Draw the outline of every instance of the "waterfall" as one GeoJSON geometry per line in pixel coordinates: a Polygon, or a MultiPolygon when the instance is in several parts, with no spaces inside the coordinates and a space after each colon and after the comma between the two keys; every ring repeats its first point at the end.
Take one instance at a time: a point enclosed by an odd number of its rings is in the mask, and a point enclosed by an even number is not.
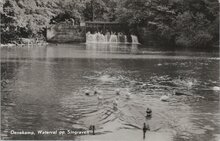
{"type": "MultiPolygon", "coordinates": [[[[107,32],[106,34],[103,34],[99,32],[97,33],[93,33],[93,34],[89,32],[87,32],[86,35],[86,43],[123,43],[127,44],[128,43],[127,36],[127,35],[122,34],[124,33],[119,32],[117,35],[114,33],[107,32]]],[[[134,44],[139,44],[137,36],[133,35],[131,35],[132,41],[131,43],[134,44]]]]}
{"type": "Polygon", "coordinates": [[[118,43],[118,39],[116,35],[114,35],[114,34],[110,36],[110,38],[109,42],[112,43],[118,43]]]}
{"type": "Polygon", "coordinates": [[[138,39],[139,38],[135,35],[131,35],[132,40],[132,44],[139,44],[138,39]]]}
{"type": "Polygon", "coordinates": [[[124,42],[127,43],[128,43],[127,38],[126,34],[125,36],[124,34],[124,42]]]}

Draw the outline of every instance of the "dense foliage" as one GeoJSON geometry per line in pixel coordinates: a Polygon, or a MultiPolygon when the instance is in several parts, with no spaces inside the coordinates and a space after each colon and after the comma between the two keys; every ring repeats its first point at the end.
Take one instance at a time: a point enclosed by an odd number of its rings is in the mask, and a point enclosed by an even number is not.
{"type": "Polygon", "coordinates": [[[154,33],[163,40],[180,46],[189,47],[208,47],[214,43],[218,43],[219,37],[219,4],[217,0],[3,0],[0,2],[1,10],[0,8],[1,20],[1,42],[4,43],[15,41],[22,36],[27,38],[43,36],[45,32],[45,28],[49,25],[71,19],[77,24],[83,21],[117,21],[129,25],[131,31],[137,30],[137,27],[142,28],[146,28],[154,33]]]}
{"type": "Polygon", "coordinates": [[[120,7],[117,12],[118,18],[119,21],[124,22],[133,26],[138,25],[143,27],[147,27],[155,32],[159,36],[168,41],[177,45],[187,47],[205,47],[218,40],[219,36],[218,32],[219,30],[219,18],[218,13],[219,4],[217,0],[125,0],[120,2],[120,7]]]}

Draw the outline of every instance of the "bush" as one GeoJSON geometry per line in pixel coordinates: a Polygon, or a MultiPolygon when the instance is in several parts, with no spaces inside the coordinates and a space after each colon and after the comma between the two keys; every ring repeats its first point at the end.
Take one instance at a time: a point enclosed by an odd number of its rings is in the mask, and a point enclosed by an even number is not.
{"type": "Polygon", "coordinates": [[[177,46],[184,47],[189,47],[191,45],[191,41],[190,40],[187,36],[181,35],[178,37],[177,37],[175,42],[177,46]]]}
{"type": "Polygon", "coordinates": [[[210,33],[203,31],[197,31],[199,32],[195,32],[197,33],[193,35],[186,35],[182,34],[176,38],[176,42],[175,40],[177,46],[186,47],[201,47],[201,48],[205,47],[209,47],[211,45],[209,45],[211,42],[213,38],[213,37],[210,33]]]}
{"type": "Polygon", "coordinates": [[[192,39],[192,46],[197,47],[205,47],[209,46],[209,45],[211,42],[213,38],[212,34],[211,36],[210,33],[203,31],[199,31],[192,39]]]}

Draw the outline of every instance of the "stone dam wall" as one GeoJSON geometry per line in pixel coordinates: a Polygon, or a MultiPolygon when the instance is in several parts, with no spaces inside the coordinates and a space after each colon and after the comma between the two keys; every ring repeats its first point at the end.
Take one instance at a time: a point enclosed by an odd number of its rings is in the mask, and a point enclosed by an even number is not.
{"type": "Polygon", "coordinates": [[[49,27],[47,27],[47,41],[50,42],[64,43],[79,42],[85,42],[86,40],[85,32],[85,28],[84,26],[74,25],[67,23],[58,23],[60,24],[52,25],[49,27]]]}
{"type": "MultiPolygon", "coordinates": [[[[47,27],[47,40],[48,42],[61,43],[65,43],[82,42],[86,42],[86,26],[74,25],[70,24],[72,23],[65,22],[64,23],[60,23],[58,24],[52,25],[49,27],[47,27]]],[[[140,43],[146,45],[150,46],[154,46],[157,43],[162,41],[155,39],[155,36],[153,32],[144,27],[139,27],[138,29],[137,27],[138,35],[138,39],[140,43]]]]}

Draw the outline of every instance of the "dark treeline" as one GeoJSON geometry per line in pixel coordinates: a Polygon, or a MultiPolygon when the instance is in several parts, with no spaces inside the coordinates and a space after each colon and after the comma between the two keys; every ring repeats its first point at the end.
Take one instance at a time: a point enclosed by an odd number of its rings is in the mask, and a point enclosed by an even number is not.
{"type": "Polygon", "coordinates": [[[127,24],[132,32],[139,28],[146,28],[154,33],[163,40],[178,46],[189,47],[209,47],[214,44],[218,45],[219,37],[219,2],[216,0],[4,0],[0,3],[1,7],[1,42],[6,43],[16,41],[20,38],[34,38],[36,37],[45,38],[45,31],[46,27],[52,24],[74,19],[75,24],[86,21],[115,21],[127,24]]]}

